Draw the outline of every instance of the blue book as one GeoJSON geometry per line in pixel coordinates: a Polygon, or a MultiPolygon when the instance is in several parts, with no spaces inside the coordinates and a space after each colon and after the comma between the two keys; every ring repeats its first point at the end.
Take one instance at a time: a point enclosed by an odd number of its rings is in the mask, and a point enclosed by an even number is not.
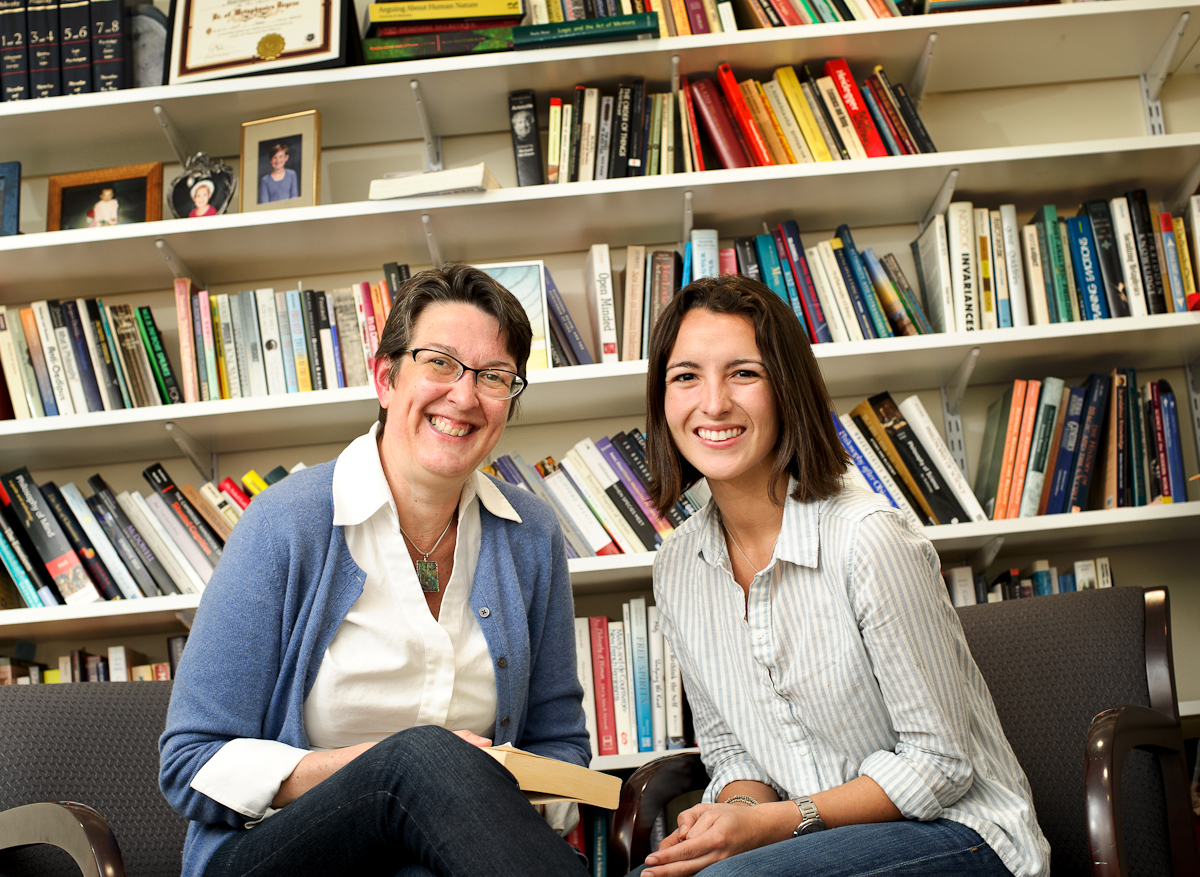
{"type": "Polygon", "coordinates": [[[777,257],[781,267],[781,274],[791,308],[801,325],[807,337],[811,336],[792,270],[786,246],[781,230],[777,228],[772,235],[777,257]]]}
{"type": "MultiPolygon", "coordinates": [[[[336,386],[339,388],[346,388],[345,379],[343,369],[339,334],[335,319],[331,319],[330,324],[331,344],[333,351],[333,355],[336,379],[336,386]]],[[[331,316],[332,314],[332,302],[329,301],[331,316]]]]}
{"type": "Polygon", "coordinates": [[[1125,369],[1127,392],[1126,391],[1127,408],[1126,417],[1129,430],[1128,449],[1130,465],[1129,494],[1131,506],[1144,506],[1148,503],[1145,466],[1147,449],[1145,432],[1143,422],[1143,409],[1137,381],[1136,370],[1132,368],[1125,369]]]}
{"type": "Polygon", "coordinates": [[[1170,479],[1172,503],[1184,502],[1187,500],[1187,490],[1182,453],[1179,423],[1175,396],[1168,381],[1159,381],[1166,451],[1170,479]]]}
{"type": "Polygon", "coordinates": [[[681,289],[691,282],[692,264],[692,243],[689,241],[684,244],[684,249],[680,282],[681,289]]]}
{"type": "Polygon", "coordinates": [[[4,535],[0,535],[0,560],[14,582],[20,595],[28,608],[38,608],[44,605],[34,584],[26,573],[4,535]]]}
{"type": "Polygon", "coordinates": [[[897,504],[878,477],[874,470],[858,448],[840,420],[836,413],[832,413],[832,419],[840,441],[849,454],[854,464],[867,481],[873,491],[885,497],[893,507],[898,508],[897,504]]]}
{"type": "Polygon", "coordinates": [[[904,154],[892,135],[887,122],[880,110],[872,92],[869,88],[862,88],[861,93],[874,123],[881,136],[888,151],[889,155],[900,155],[904,154]]]}
{"type": "Polygon", "coordinates": [[[849,227],[845,224],[841,224],[836,231],[837,236],[842,242],[853,273],[854,279],[864,300],[874,328],[876,337],[893,337],[893,333],[871,282],[860,254],[855,245],[849,227]]]}
{"type": "Polygon", "coordinates": [[[308,363],[308,345],[305,333],[303,329],[303,302],[301,292],[297,290],[289,290],[286,294],[287,311],[290,325],[292,329],[291,333],[293,353],[293,363],[299,373],[296,363],[303,362],[308,363]]]}
{"type": "Polygon", "coordinates": [[[1070,394],[1054,470],[1051,491],[1045,514],[1057,514],[1064,512],[1063,503],[1068,491],[1069,480],[1078,444],[1079,426],[1086,394],[1086,387],[1074,386],[1070,388],[1070,394]]]}
{"type": "Polygon", "coordinates": [[[634,704],[636,708],[636,732],[639,752],[653,751],[653,743],[650,678],[649,643],[645,598],[633,598],[629,602],[630,641],[632,648],[632,664],[634,687],[634,704]]]}
{"type": "Polygon", "coordinates": [[[805,253],[797,222],[793,220],[785,220],[779,227],[786,245],[791,268],[794,274],[798,293],[807,319],[805,323],[809,329],[810,339],[815,343],[831,343],[832,339],[815,287],[805,253]]]}
{"type": "Polygon", "coordinates": [[[1088,496],[1098,454],[1112,380],[1108,375],[1094,374],[1090,377],[1079,427],[1078,446],[1073,463],[1067,494],[1061,511],[1069,513],[1086,508],[1088,496]]]}
{"type": "Polygon", "coordinates": [[[778,295],[781,300],[790,307],[791,305],[786,286],[784,285],[782,268],[776,253],[773,237],[769,234],[760,234],[755,237],[755,248],[759,264],[763,275],[762,282],[769,288],[778,295]]]}
{"type": "Polygon", "coordinates": [[[105,410],[95,370],[87,343],[82,320],[77,303],[73,298],[61,302],[59,306],[61,315],[72,343],[71,351],[76,361],[78,373],[86,400],[89,412],[105,410]]]}
{"type": "Polygon", "coordinates": [[[1163,254],[1170,283],[1170,290],[1175,312],[1180,313],[1187,312],[1187,307],[1177,246],[1173,229],[1162,228],[1160,223],[1163,254]]]}
{"type": "Polygon", "coordinates": [[[1107,296],[1100,270],[1097,251],[1089,218],[1084,216],[1067,219],[1067,226],[1073,266],[1083,318],[1087,320],[1108,319],[1107,296]]]}
{"type": "Polygon", "coordinates": [[[608,813],[598,808],[590,808],[592,815],[591,848],[591,877],[607,877],[608,871],[607,859],[608,845],[608,813]]]}
{"type": "Polygon", "coordinates": [[[1060,573],[1058,577],[1059,585],[1059,593],[1070,593],[1076,591],[1076,582],[1074,572],[1070,573],[1060,573]]]}
{"type": "Polygon", "coordinates": [[[644,284],[641,351],[643,358],[648,358],[650,321],[653,291],[653,252],[647,252],[645,260],[644,277],[644,284]]]}
{"type": "Polygon", "coordinates": [[[873,339],[877,337],[866,303],[855,281],[845,246],[839,238],[835,237],[829,241],[833,251],[839,270],[851,301],[862,333],[866,340],[873,339]]]}
{"type": "Polygon", "coordinates": [[[567,341],[580,365],[593,364],[594,360],[588,351],[559,291],[554,283],[548,270],[543,268],[545,282],[547,303],[553,313],[557,319],[567,341]]]}
{"type": "Polygon", "coordinates": [[[1047,596],[1053,593],[1052,587],[1051,574],[1049,570],[1039,570],[1033,572],[1031,576],[1033,591],[1035,596],[1047,596]]]}

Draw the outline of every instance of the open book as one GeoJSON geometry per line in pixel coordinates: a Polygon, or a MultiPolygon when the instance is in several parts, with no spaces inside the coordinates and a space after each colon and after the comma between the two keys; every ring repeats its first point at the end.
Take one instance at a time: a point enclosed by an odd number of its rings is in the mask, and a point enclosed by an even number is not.
{"type": "Polygon", "coordinates": [[[531,802],[535,804],[564,800],[588,804],[612,810],[618,806],[622,782],[620,778],[597,771],[527,752],[507,744],[484,749],[511,772],[531,802]]]}

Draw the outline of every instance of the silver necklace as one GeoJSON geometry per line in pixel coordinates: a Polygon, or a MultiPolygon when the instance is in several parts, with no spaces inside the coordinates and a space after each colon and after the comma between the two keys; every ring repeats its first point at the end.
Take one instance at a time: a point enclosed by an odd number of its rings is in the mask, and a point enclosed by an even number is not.
{"type": "Polygon", "coordinates": [[[457,517],[457,509],[433,546],[427,552],[420,549],[399,523],[397,518],[397,525],[403,535],[424,558],[420,561],[414,562],[419,582],[422,592],[439,592],[438,565],[436,561],[429,561],[429,555],[435,551],[457,517]]]}
{"type": "Polygon", "coordinates": [[[754,571],[756,576],[763,571],[755,567],[737,541],[732,532],[725,523],[722,517],[722,526],[728,536],[743,558],[754,571]]]}

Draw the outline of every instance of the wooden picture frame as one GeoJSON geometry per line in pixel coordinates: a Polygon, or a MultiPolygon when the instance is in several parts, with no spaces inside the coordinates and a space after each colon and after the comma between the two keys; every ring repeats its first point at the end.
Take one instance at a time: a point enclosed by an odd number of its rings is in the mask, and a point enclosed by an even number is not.
{"type": "Polygon", "coordinates": [[[242,123],[240,176],[241,183],[240,212],[250,212],[318,205],[320,201],[320,167],[321,123],[319,110],[310,110],[242,123]],[[283,167],[275,167],[282,160],[283,167]]]}
{"type": "Polygon", "coordinates": [[[0,164],[0,236],[15,235],[19,233],[20,191],[21,171],[20,162],[6,162],[0,164]]]}
{"type": "Polygon", "coordinates": [[[109,226],[162,220],[162,191],[163,163],[156,162],[52,176],[49,179],[46,231],[109,226]],[[108,198],[103,197],[106,189],[112,192],[108,198]],[[115,208],[106,206],[114,201],[118,204],[115,208]]]}

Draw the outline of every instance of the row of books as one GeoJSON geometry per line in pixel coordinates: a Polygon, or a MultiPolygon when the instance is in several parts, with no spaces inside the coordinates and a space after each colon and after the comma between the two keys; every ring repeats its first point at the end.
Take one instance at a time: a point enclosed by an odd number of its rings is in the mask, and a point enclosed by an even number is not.
{"type": "Polygon", "coordinates": [[[989,210],[965,201],[952,203],[944,215],[936,217],[911,246],[933,322],[942,331],[966,331],[1188,311],[1200,308],[1192,254],[1196,249],[1200,197],[1192,197],[1184,217],[1175,217],[1149,201],[1145,190],[1137,189],[1111,199],[1092,199],[1080,206],[1075,217],[1062,218],[1055,205],[1045,205],[1021,228],[1012,204],[989,210]]]}
{"type": "Polygon", "coordinates": [[[685,747],[684,698],[680,668],[661,631],[657,607],[646,605],[645,598],[635,598],[622,604],[622,619],[613,620],[605,616],[575,618],[577,670],[584,693],[583,703],[593,753],[599,756],[663,751],[685,747]]]}
{"type": "Polygon", "coordinates": [[[120,0],[0,0],[0,100],[7,101],[44,98],[61,95],[117,90],[128,87],[129,20],[120,0]]]}
{"type": "Polygon", "coordinates": [[[57,667],[52,668],[40,662],[18,658],[0,657],[0,685],[25,684],[50,684],[83,682],[169,681],[173,679],[187,640],[186,633],[166,638],[168,661],[152,662],[142,653],[124,645],[110,646],[105,654],[93,655],[83,649],[78,649],[58,658],[57,667]]]}
{"type": "Polygon", "coordinates": [[[986,603],[1102,588],[1114,587],[1111,565],[1107,556],[1074,561],[1072,572],[1060,571],[1044,559],[1035,560],[1027,570],[1012,568],[1004,570],[989,583],[984,573],[974,574],[971,566],[953,567],[943,572],[953,605],[957,607],[986,603]]]}
{"type": "Polygon", "coordinates": [[[226,477],[217,487],[208,482],[198,489],[189,483],[178,486],[160,463],[154,463],[141,473],[151,488],[145,495],[138,491],[115,492],[99,473],[87,478],[92,495],[86,497],[75,484],[38,483],[24,466],[0,476],[0,608],[26,608],[202,592],[221,556],[223,545],[251,497],[288,474],[281,466],[261,477],[251,469],[239,484],[226,477]]]}
{"type": "Polygon", "coordinates": [[[1083,386],[1067,386],[1061,379],[1017,380],[989,407],[974,492],[986,513],[994,520],[1041,515],[1187,501],[1179,421],[1175,395],[1167,380],[1147,381],[1139,390],[1135,369],[1115,369],[1110,374],[1093,374],[1083,386]]]}
{"type": "Polygon", "coordinates": [[[740,168],[936,152],[935,147],[902,83],[893,85],[878,64],[859,88],[845,59],[836,58],[824,63],[824,76],[815,77],[807,65],[779,67],[766,83],[749,77],[739,82],[729,64],[719,64],[715,80],[680,78],[678,92],[648,93],[645,79],[637,78],[618,84],[615,94],[604,96],[599,88],[578,84],[571,99],[550,98],[546,155],[543,161],[534,92],[513,92],[508,97],[519,186],[702,171],[708,168],[740,168]]]}

